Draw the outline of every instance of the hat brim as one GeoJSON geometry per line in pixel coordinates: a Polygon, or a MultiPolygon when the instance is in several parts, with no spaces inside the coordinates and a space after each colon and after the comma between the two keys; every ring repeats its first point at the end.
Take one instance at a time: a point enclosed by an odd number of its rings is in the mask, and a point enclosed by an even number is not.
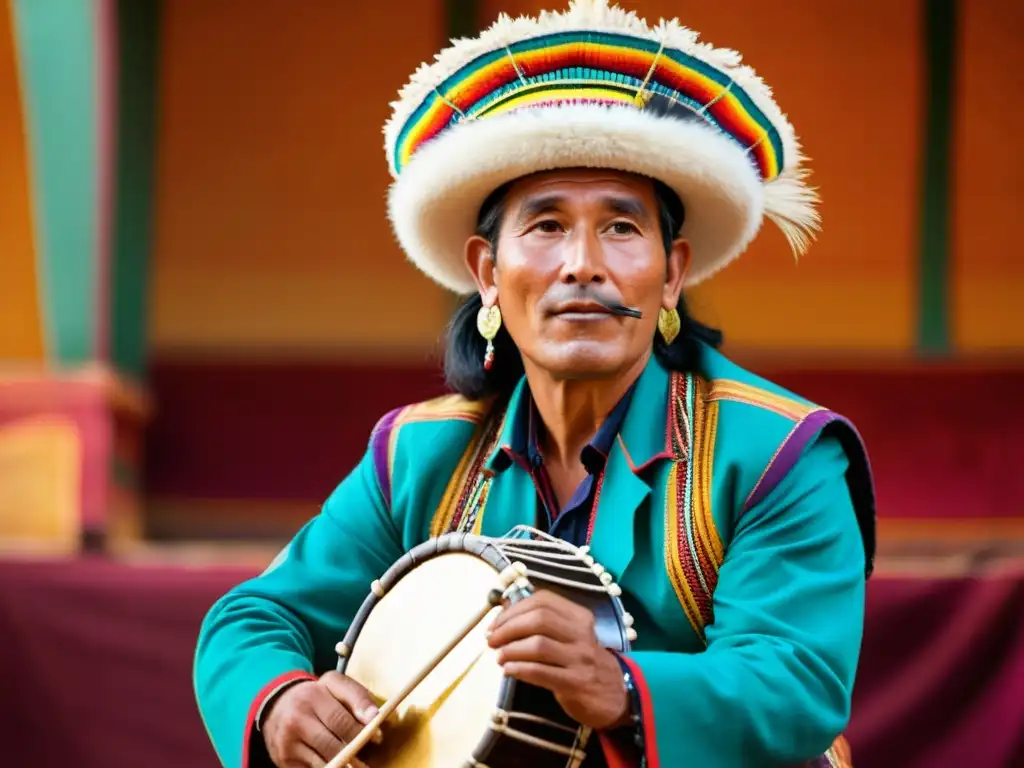
{"type": "Polygon", "coordinates": [[[465,243],[475,232],[479,209],[489,194],[504,183],[543,171],[583,167],[616,170],[656,178],[674,190],[685,205],[686,219],[680,235],[689,242],[693,260],[685,282],[688,287],[703,281],[741,254],[759,230],[765,209],[763,186],[746,152],[736,142],[700,120],[687,121],[645,113],[641,110],[593,105],[575,105],[556,108],[527,109],[458,124],[420,149],[392,185],[388,197],[389,217],[397,239],[410,260],[434,281],[459,294],[473,293],[476,286],[465,262],[465,243]]]}

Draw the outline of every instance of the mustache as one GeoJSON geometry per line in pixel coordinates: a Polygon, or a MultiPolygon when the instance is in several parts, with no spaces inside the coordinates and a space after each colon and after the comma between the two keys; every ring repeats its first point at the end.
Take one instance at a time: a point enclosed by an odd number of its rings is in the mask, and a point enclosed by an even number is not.
{"type": "Polygon", "coordinates": [[[545,304],[550,306],[576,301],[590,301],[600,305],[615,315],[639,319],[643,317],[642,311],[637,308],[627,306],[616,298],[591,289],[578,287],[568,290],[560,290],[548,296],[545,304]]]}

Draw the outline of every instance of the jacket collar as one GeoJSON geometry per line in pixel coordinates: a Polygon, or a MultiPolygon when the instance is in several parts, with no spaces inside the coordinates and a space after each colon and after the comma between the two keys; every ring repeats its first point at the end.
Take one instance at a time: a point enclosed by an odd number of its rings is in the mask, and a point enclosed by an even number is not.
{"type": "MultiPolygon", "coordinates": [[[[673,448],[672,434],[673,416],[670,392],[670,374],[652,354],[650,359],[637,380],[616,444],[621,451],[629,468],[634,474],[638,474],[660,459],[679,458],[673,448]]],[[[508,400],[498,437],[484,465],[484,469],[491,474],[497,474],[507,469],[511,462],[507,460],[507,454],[515,443],[517,426],[526,423],[526,416],[531,403],[525,374],[517,384],[508,400]]]]}
{"type": "MultiPolygon", "coordinates": [[[[651,495],[653,476],[644,470],[662,459],[678,458],[673,449],[674,423],[673,402],[682,400],[672,376],[653,356],[638,379],[619,434],[611,449],[597,493],[597,508],[589,543],[591,556],[625,586],[632,581],[626,572],[634,556],[636,512],[651,495]]],[[[505,472],[512,462],[497,458],[505,454],[505,446],[511,446],[513,431],[519,409],[531,406],[524,377],[518,384],[508,401],[496,441],[485,463],[484,471],[495,479],[487,497],[498,501],[484,518],[496,536],[519,524],[533,525],[537,513],[536,498],[528,472],[505,472]]]]}

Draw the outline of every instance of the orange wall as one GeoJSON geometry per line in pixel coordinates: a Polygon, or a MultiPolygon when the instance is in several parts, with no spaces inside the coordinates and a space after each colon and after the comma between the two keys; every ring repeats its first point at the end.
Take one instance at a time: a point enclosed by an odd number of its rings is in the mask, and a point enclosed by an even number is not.
{"type": "Polygon", "coordinates": [[[385,199],[388,180],[382,133],[389,103],[418,63],[432,56],[443,37],[442,3],[405,3],[400,14],[388,3],[275,0],[178,0],[164,4],[158,164],[157,212],[152,320],[155,351],[182,350],[308,352],[423,347],[435,341],[451,306],[450,298],[406,264],[386,221],[385,199]]]}
{"type": "Polygon", "coordinates": [[[15,46],[9,0],[0,0],[0,277],[0,361],[40,362],[45,354],[37,285],[32,216],[28,171],[29,167],[15,46]]]}
{"type": "MultiPolygon", "coordinates": [[[[661,17],[677,17],[713,45],[737,49],[769,84],[801,138],[822,197],[823,234],[802,261],[795,265],[782,237],[771,224],[741,260],[693,293],[693,310],[702,319],[724,327],[731,347],[906,350],[913,344],[920,102],[919,1],[865,0],[819,3],[794,0],[766,3],[755,0],[733,0],[723,3],[665,0],[626,0],[623,4],[654,24],[661,17]]],[[[502,9],[513,15],[534,12],[548,3],[525,0],[485,0],[484,20],[489,24],[502,9]]]]}
{"type": "Polygon", "coordinates": [[[953,341],[964,350],[1024,349],[1024,254],[1020,231],[1022,204],[1024,200],[1024,145],[1020,129],[1024,115],[1018,96],[1024,64],[1024,5],[1018,0],[973,0],[959,3],[961,57],[957,83],[957,120],[954,127],[955,148],[952,283],[953,341]]]}
{"type": "MultiPolygon", "coordinates": [[[[389,102],[417,64],[430,59],[444,40],[443,2],[402,2],[400,14],[389,4],[234,0],[185,0],[164,4],[153,326],[155,350],[357,353],[376,351],[392,358],[407,348],[422,349],[436,341],[453,300],[405,263],[384,217],[387,176],[381,133],[389,102]]],[[[676,0],[627,0],[647,20],[676,15],[715,45],[737,48],[765,78],[797,127],[822,197],[823,233],[802,262],[795,264],[781,236],[769,223],[748,254],[691,297],[697,316],[725,328],[731,347],[908,353],[913,349],[916,311],[923,73],[921,0],[850,0],[813,4],[801,0],[680,3],[676,0]]],[[[1023,168],[1015,130],[1019,110],[1005,94],[1023,63],[1024,11],[1016,0],[959,3],[960,39],[951,283],[954,342],[960,350],[1024,347],[1024,259],[1018,258],[1015,229],[1023,168]]],[[[556,4],[534,0],[481,0],[480,24],[489,24],[501,10],[516,16],[556,4]]]]}

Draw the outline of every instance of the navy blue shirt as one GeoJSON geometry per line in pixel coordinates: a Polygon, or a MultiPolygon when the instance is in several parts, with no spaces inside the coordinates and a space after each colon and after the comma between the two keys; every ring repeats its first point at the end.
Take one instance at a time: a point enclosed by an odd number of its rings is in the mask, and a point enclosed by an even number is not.
{"type": "Polygon", "coordinates": [[[544,427],[531,395],[528,408],[518,408],[517,421],[512,426],[510,446],[505,449],[505,455],[530,472],[538,494],[539,511],[537,527],[576,546],[582,546],[588,543],[591,531],[602,478],[609,454],[627,413],[635,383],[620,400],[592,439],[581,451],[581,461],[588,474],[576,489],[569,501],[560,509],[545,466],[540,446],[540,430],[544,427]]]}
{"type": "MultiPolygon", "coordinates": [[[[531,474],[538,496],[538,514],[537,527],[579,548],[589,543],[607,459],[625,418],[635,387],[635,382],[610,413],[589,443],[582,449],[580,458],[587,474],[564,507],[560,509],[545,466],[540,444],[540,431],[543,425],[535,404],[528,391],[523,394],[529,397],[528,407],[519,408],[512,426],[509,445],[497,459],[506,462],[506,467],[514,461],[531,474]]],[[[629,669],[621,658],[617,657],[626,678],[632,711],[638,723],[631,729],[639,754],[641,767],[648,765],[644,753],[639,703],[629,669]]]]}

